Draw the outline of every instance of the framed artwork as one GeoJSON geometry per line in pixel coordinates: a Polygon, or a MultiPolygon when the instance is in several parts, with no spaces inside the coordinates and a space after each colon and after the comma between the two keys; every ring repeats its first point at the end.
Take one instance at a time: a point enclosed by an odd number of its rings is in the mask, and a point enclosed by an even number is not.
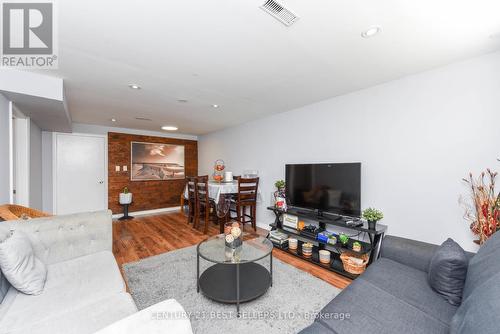
{"type": "Polygon", "coordinates": [[[131,142],[131,181],[164,180],[185,179],[185,147],[181,145],[165,144],[157,143],[131,142]]]}

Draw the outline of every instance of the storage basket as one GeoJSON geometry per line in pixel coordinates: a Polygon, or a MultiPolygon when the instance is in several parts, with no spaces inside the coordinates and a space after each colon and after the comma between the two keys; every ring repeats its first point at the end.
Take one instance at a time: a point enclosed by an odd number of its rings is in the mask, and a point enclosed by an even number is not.
{"type": "Polygon", "coordinates": [[[358,275],[362,273],[366,270],[366,266],[368,262],[369,258],[368,254],[358,254],[351,252],[344,252],[339,256],[343,264],[344,270],[349,273],[358,275]],[[352,259],[357,259],[361,260],[360,262],[352,259]]]}

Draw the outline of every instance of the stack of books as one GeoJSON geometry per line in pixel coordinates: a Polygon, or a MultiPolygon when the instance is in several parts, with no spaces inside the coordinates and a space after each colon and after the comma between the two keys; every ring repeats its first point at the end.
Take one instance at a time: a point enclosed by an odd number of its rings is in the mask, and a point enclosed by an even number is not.
{"type": "Polygon", "coordinates": [[[286,248],[288,245],[288,240],[289,236],[286,234],[282,232],[275,230],[276,231],[271,231],[269,234],[269,240],[274,244],[280,248],[286,248]]]}

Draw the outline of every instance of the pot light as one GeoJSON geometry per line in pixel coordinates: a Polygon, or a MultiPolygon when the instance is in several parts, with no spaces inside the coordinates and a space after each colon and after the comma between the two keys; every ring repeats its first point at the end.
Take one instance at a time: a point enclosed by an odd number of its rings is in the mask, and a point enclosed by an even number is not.
{"type": "Polygon", "coordinates": [[[217,104],[213,104],[212,107],[215,108],[219,108],[219,105],[217,104]]]}
{"type": "Polygon", "coordinates": [[[373,26],[369,28],[361,33],[361,36],[364,38],[368,38],[373,37],[382,31],[380,26],[373,26]]]}
{"type": "Polygon", "coordinates": [[[111,122],[115,122],[118,121],[114,118],[111,118],[110,120],[111,122]]]}
{"type": "Polygon", "coordinates": [[[141,88],[141,86],[137,84],[129,84],[129,86],[128,84],[129,88],[136,90],[142,89],[141,88]]]}
{"type": "Polygon", "coordinates": [[[167,131],[174,131],[178,130],[178,127],[174,126],[162,126],[161,129],[167,131]]]}

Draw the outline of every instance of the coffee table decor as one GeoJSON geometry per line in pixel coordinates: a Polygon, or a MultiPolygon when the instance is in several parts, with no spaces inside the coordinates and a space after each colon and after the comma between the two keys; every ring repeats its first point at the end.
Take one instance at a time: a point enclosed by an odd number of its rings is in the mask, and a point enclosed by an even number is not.
{"type": "Polygon", "coordinates": [[[273,245],[267,238],[249,236],[241,233],[241,229],[235,225],[229,234],[218,235],[201,242],[197,247],[197,292],[201,292],[208,298],[221,303],[236,304],[237,314],[240,315],[240,303],[249,302],[265,294],[272,285],[272,255],[273,245]],[[214,264],[200,274],[200,258],[214,264]],[[257,262],[269,256],[269,270],[257,262]]]}

